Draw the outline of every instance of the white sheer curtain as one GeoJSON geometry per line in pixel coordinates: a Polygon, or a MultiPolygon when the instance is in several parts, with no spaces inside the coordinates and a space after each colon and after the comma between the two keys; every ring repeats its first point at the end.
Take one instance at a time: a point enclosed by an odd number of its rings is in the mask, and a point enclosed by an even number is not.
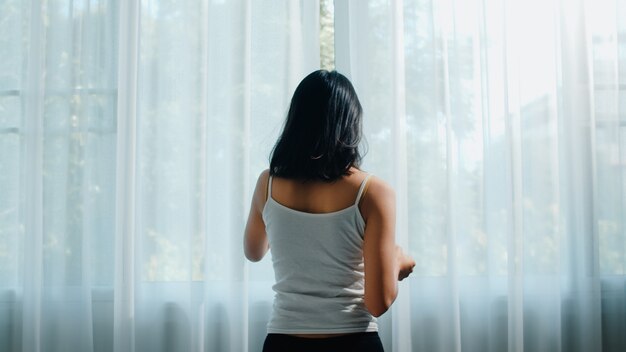
{"type": "Polygon", "coordinates": [[[0,351],[260,351],[270,306],[272,274],[268,261],[248,269],[242,253],[242,232],[252,187],[259,172],[267,166],[267,157],[281,127],[293,89],[304,75],[319,67],[319,5],[317,1],[36,0],[0,0],[0,351]]]}
{"type": "Polygon", "coordinates": [[[622,0],[585,1],[581,0],[440,0],[335,1],[336,67],[350,76],[364,105],[364,123],[370,151],[365,160],[365,168],[391,181],[398,192],[398,239],[409,248],[417,262],[415,273],[401,288],[400,297],[386,325],[393,331],[385,346],[392,351],[623,351],[626,347],[626,236],[624,230],[625,139],[626,57],[626,3],[622,0]]]}
{"type": "MultiPolygon", "coordinates": [[[[0,5],[0,351],[259,351],[272,299],[270,260],[247,266],[241,252],[241,236],[251,190],[281,126],[293,88],[305,74],[319,67],[318,1],[192,0],[1,0],[0,5]]],[[[336,0],[335,5],[336,68],[352,77],[365,109],[365,128],[369,149],[364,168],[390,181],[398,191],[398,238],[419,262],[413,277],[404,283],[395,307],[380,320],[383,341],[388,351],[623,351],[626,345],[626,248],[624,195],[626,134],[626,2],[622,0],[336,0]]]]}

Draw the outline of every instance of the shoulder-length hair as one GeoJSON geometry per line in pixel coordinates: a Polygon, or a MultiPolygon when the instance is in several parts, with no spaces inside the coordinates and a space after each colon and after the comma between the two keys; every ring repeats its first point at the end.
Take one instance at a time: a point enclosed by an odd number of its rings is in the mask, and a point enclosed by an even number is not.
{"type": "Polygon", "coordinates": [[[358,150],[362,135],[362,107],[353,86],[345,76],[335,71],[317,70],[303,79],[294,92],[283,130],[273,149],[270,159],[270,175],[292,179],[334,181],[345,175],[349,175],[351,166],[359,168],[362,156],[358,150]]]}

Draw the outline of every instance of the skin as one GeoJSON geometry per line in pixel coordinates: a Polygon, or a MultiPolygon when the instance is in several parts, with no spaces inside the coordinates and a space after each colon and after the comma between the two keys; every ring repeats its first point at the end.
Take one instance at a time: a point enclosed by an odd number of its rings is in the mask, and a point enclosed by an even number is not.
{"type": "MultiPolygon", "coordinates": [[[[414,260],[403,252],[401,248],[395,244],[395,194],[392,188],[379,178],[370,177],[367,189],[360,201],[359,209],[365,221],[364,246],[363,250],[365,278],[365,290],[364,297],[365,305],[372,315],[378,317],[386,312],[397,297],[398,291],[397,282],[407,277],[412,271],[415,264],[414,260]]],[[[327,213],[347,208],[353,204],[360,185],[367,173],[351,167],[351,174],[331,183],[316,181],[302,182],[300,181],[273,177],[272,197],[278,202],[290,208],[311,213],[327,213]]],[[[270,248],[262,216],[262,212],[267,199],[267,187],[270,173],[266,169],[258,178],[244,235],[244,251],[247,258],[253,262],[260,261],[270,248]]],[[[297,334],[293,336],[320,338],[341,335],[343,334],[297,334]]]]}

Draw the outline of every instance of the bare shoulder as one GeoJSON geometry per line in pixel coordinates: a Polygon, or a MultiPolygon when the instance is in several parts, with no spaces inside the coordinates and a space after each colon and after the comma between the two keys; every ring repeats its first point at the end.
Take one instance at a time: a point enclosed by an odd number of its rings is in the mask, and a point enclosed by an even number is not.
{"type": "Polygon", "coordinates": [[[386,213],[395,209],[395,191],[389,184],[380,178],[373,175],[368,181],[367,189],[363,196],[361,208],[364,217],[374,212],[379,213],[386,213]]]}
{"type": "Polygon", "coordinates": [[[269,178],[269,169],[265,169],[260,173],[258,177],[257,184],[262,183],[267,184],[267,182],[269,178]]]}
{"type": "Polygon", "coordinates": [[[269,169],[266,169],[259,174],[253,196],[256,206],[262,209],[266,199],[267,199],[267,192],[269,177],[269,169]]]}
{"type": "Polygon", "coordinates": [[[382,179],[373,175],[368,181],[368,188],[367,192],[365,196],[368,198],[378,199],[383,198],[389,198],[387,197],[395,198],[395,192],[393,188],[386,182],[382,179]]]}

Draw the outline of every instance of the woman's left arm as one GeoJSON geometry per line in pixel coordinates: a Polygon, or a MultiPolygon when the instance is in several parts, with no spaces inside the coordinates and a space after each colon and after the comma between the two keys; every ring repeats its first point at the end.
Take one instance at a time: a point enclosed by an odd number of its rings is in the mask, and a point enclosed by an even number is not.
{"type": "Polygon", "coordinates": [[[244,234],[244,252],[247,259],[253,262],[257,262],[261,260],[267,252],[269,248],[269,244],[265,230],[265,225],[262,217],[262,213],[267,197],[267,189],[269,177],[269,170],[265,170],[260,175],[257,181],[244,234]]]}

